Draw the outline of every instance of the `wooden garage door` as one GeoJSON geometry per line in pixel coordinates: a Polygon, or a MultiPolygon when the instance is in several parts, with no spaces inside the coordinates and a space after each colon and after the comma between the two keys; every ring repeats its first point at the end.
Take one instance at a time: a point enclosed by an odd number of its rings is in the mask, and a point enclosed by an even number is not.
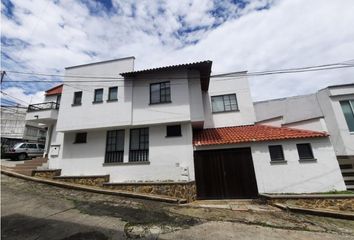
{"type": "Polygon", "coordinates": [[[219,199],[242,198],[252,198],[257,197],[258,193],[252,157],[250,148],[239,148],[235,149],[212,150],[202,151],[194,151],[194,157],[197,192],[198,199],[219,199]]]}

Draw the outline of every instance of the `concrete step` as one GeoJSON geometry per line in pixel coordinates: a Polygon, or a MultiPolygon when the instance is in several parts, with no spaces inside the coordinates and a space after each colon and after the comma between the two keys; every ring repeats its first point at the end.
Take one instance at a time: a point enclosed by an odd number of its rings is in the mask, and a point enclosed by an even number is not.
{"type": "Polygon", "coordinates": [[[15,170],[18,169],[18,170],[25,169],[38,169],[36,168],[40,167],[40,165],[38,166],[18,166],[11,168],[15,170]]]}

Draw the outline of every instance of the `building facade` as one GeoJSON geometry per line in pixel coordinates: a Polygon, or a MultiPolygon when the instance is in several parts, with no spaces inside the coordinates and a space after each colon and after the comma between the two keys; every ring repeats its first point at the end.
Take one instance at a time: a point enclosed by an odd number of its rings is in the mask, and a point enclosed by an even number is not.
{"type": "Polygon", "coordinates": [[[348,189],[354,189],[354,98],[354,84],[339,85],[331,86],[312,94],[287,98],[277,99],[267,101],[255,102],[255,106],[256,116],[258,123],[281,127],[290,127],[318,131],[327,131],[341,168],[348,189]]]}
{"type": "Polygon", "coordinates": [[[212,62],[207,61],[134,71],[134,57],[66,68],[66,77],[63,84],[59,109],[48,109],[27,114],[27,120],[45,123],[52,129],[48,145],[49,169],[61,169],[62,176],[74,176],[109,175],[109,186],[121,188],[126,184],[136,184],[190,184],[196,193],[193,198],[239,198],[254,197],[263,192],[277,193],[286,192],[320,192],[345,189],[333,148],[325,132],[298,130],[254,125],[256,120],[247,78],[241,77],[232,79],[221,76],[214,78],[210,77],[212,62]]]}

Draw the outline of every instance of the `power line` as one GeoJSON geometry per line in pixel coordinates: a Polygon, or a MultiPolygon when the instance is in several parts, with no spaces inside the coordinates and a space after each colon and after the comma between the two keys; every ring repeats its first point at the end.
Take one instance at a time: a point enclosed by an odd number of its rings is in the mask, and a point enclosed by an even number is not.
{"type": "Polygon", "coordinates": [[[29,104],[29,103],[23,100],[10,95],[8,93],[4,92],[1,90],[0,91],[1,93],[11,98],[15,99],[24,103],[29,104]]]}
{"type": "MultiPolygon", "coordinates": [[[[270,70],[254,72],[243,73],[237,72],[233,72],[209,76],[212,78],[219,78],[236,77],[233,75],[237,75],[238,77],[247,76],[260,76],[278,74],[297,73],[302,72],[319,71],[354,67],[354,65],[343,62],[339,62],[341,63],[336,63],[319,65],[303,67],[292,68],[275,70],[270,70]]],[[[106,76],[70,75],[48,74],[42,73],[26,72],[14,71],[8,71],[6,72],[17,74],[31,75],[38,76],[57,77],[70,78],[93,79],[102,79],[96,82],[108,82],[127,81],[122,77],[106,76]]],[[[5,81],[8,82],[62,82],[62,80],[13,80],[11,81],[5,81]]],[[[80,81],[76,81],[68,80],[67,82],[94,82],[96,81],[86,81],[82,80],[80,81]]],[[[185,75],[183,78],[181,77],[176,78],[174,77],[169,77],[168,79],[186,79],[185,75]]],[[[149,78],[153,75],[149,74],[149,78]]]]}

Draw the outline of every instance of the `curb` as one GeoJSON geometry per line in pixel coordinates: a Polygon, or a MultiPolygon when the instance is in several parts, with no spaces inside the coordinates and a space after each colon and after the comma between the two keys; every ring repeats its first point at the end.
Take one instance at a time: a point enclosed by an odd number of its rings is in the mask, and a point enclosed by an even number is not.
{"type": "Polygon", "coordinates": [[[335,199],[350,198],[354,198],[354,194],[303,194],[295,195],[297,194],[281,195],[262,194],[264,193],[258,195],[260,196],[260,197],[268,199],[335,199]]]}
{"type": "Polygon", "coordinates": [[[326,210],[322,210],[303,208],[295,207],[277,203],[272,204],[272,205],[279,208],[283,210],[287,210],[291,212],[308,214],[311,215],[326,217],[336,218],[339,219],[354,220],[354,214],[348,213],[344,213],[326,210]]]}
{"type": "Polygon", "coordinates": [[[75,184],[69,184],[64,182],[60,182],[46,179],[38,178],[25,175],[2,169],[1,170],[1,174],[4,174],[8,176],[15,177],[22,179],[41,183],[55,186],[64,188],[77,190],[90,192],[110,195],[127,197],[140,199],[157,201],[162,202],[178,204],[182,204],[187,203],[187,199],[181,199],[169,197],[153,195],[149,194],[143,194],[114,190],[116,191],[102,189],[98,188],[75,184]]]}

